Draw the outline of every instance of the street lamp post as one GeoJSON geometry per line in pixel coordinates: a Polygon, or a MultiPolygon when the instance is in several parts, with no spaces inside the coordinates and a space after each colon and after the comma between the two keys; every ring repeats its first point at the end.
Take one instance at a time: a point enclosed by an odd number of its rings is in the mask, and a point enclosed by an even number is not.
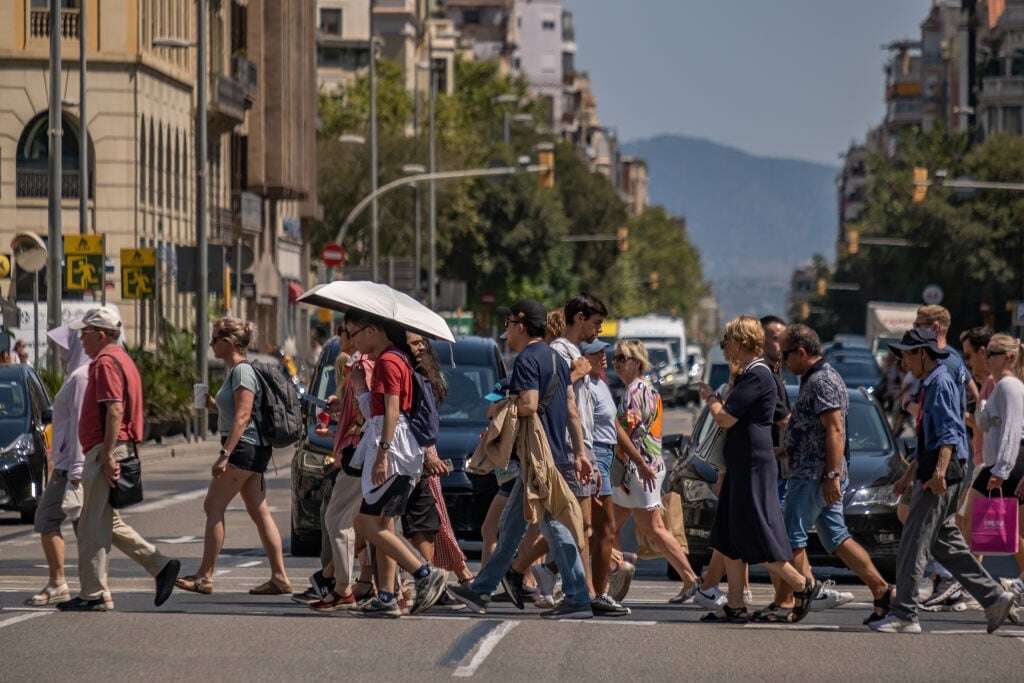
{"type": "MultiPolygon", "coordinates": [[[[86,51],[87,47],[87,8],[88,2],[81,2],[79,8],[79,57],[80,61],[79,86],[79,114],[80,118],[79,155],[79,233],[84,234],[89,233],[88,206],[89,176],[88,125],[86,101],[87,59],[86,51]]],[[[106,305],[106,256],[104,252],[104,266],[101,276],[101,304],[106,305]]]]}
{"type": "MultiPolygon", "coordinates": [[[[414,230],[415,236],[414,240],[415,258],[415,289],[418,295],[422,292],[421,262],[422,250],[421,219],[421,197],[419,184],[413,184],[414,198],[414,230]]],[[[421,164],[407,164],[402,167],[403,174],[411,175],[426,173],[427,169],[421,164]]]]}
{"type": "MultiPolygon", "coordinates": [[[[512,115],[508,106],[503,107],[503,141],[506,146],[511,143],[511,125],[512,115]]],[[[511,105],[519,103],[519,97],[513,94],[507,93],[493,97],[491,102],[497,105],[511,105]]]]}
{"type": "MultiPolygon", "coordinates": [[[[376,0],[369,0],[369,37],[370,41],[369,70],[368,76],[370,95],[370,114],[369,131],[371,150],[371,192],[375,193],[378,188],[379,177],[378,158],[377,101],[375,25],[374,8],[376,0]]],[[[374,199],[371,209],[371,256],[372,278],[374,282],[379,282],[379,212],[378,203],[374,199]]]]}
{"type": "MultiPolygon", "coordinates": [[[[62,322],[62,198],[63,192],[62,141],[61,58],[61,0],[50,0],[50,93],[48,162],[49,166],[47,272],[47,317],[49,330],[58,327],[62,322]]],[[[59,359],[56,346],[51,340],[46,364],[49,369],[59,368],[59,359]]],[[[35,323],[38,328],[38,310],[35,323]]],[[[39,354],[38,344],[35,353],[39,354]]]]}

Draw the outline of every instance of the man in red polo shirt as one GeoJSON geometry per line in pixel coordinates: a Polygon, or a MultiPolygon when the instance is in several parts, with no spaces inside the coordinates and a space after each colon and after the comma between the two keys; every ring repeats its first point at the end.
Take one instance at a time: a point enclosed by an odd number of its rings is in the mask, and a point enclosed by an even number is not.
{"type": "Polygon", "coordinates": [[[112,544],[138,563],[156,579],[155,605],[161,606],[170,595],[180,569],[180,561],[166,557],[127,524],[109,502],[110,490],[119,477],[121,460],[125,459],[141,440],[144,428],[142,385],[138,370],[119,342],[122,325],[120,318],[112,309],[104,307],[89,310],[81,320],[68,326],[80,331],[83,347],[91,362],[79,425],[79,439],[86,456],[83,476],[84,498],[78,529],[80,596],[58,606],[61,611],[106,611],[112,608],[107,578],[108,552],[112,544]]]}

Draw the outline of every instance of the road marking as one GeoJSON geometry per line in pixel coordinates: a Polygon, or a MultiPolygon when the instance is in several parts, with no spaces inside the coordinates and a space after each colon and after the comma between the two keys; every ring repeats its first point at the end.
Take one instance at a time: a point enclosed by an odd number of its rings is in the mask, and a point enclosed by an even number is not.
{"type": "MultiPolygon", "coordinates": [[[[946,630],[934,630],[924,631],[928,634],[939,635],[988,635],[987,630],[983,629],[950,629],[946,630]]],[[[1013,630],[1000,629],[994,635],[1005,637],[1024,637],[1024,630],[1017,629],[1013,630]]]]}
{"type": "Polygon", "coordinates": [[[247,568],[254,567],[258,566],[262,564],[262,560],[254,560],[252,561],[248,561],[235,565],[236,568],[247,568]]]}
{"type": "Polygon", "coordinates": [[[191,535],[187,536],[164,538],[158,538],[154,539],[156,542],[170,544],[183,544],[196,543],[202,541],[197,536],[191,535]]]}
{"type": "Polygon", "coordinates": [[[478,647],[467,664],[461,665],[453,672],[453,677],[471,677],[503,638],[513,629],[521,623],[518,621],[512,620],[497,623],[499,624],[487,633],[479,643],[478,647]]]}
{"type": "Polygon", "coordinates": [[[229,569],[219,569],[215,571],[214,576],[222,576],[231,572],[233,570],[229,569]]]}
{"type": "Polygon", "coordinates": [[[797,624],[756,624],[750,623],[741,628],[748,629],[776,630],[819,631],[839,631],[841,627],[838,625],[797,624]]]}
{"type": "Polygon", "coordinates": [[[208,488],[202,488],[184,492],[167,497],[159,499],[133,507],[127,510],[129,515],[133,515],[138,513],[156,511],[182,503],[197,499],[206,495],[208,488]]]}
{"type": "Polygon", "coordinates": [[[2,628],[35,618],[45,616],[54,613],[52,610],[50,611],[30,612],[16,616],[0,621],[0,628],[2,628]]]}
{"type": "Polygon", "coordinates": [[[607,624],[637,626],[655,626],[659,622],[651,620],[625,620],[617,618],[609,618],[603,619],[598,618],[594,619],[564,620],[573,623],[582,623],[606,625],[607,624]]]}
{"type": "Polygon", "coordinates": [[[52,612],[54,608],[41,606],[39,607],[29,607],[8,607],[0,608],[0,611],[34,612],[52,612]]]}

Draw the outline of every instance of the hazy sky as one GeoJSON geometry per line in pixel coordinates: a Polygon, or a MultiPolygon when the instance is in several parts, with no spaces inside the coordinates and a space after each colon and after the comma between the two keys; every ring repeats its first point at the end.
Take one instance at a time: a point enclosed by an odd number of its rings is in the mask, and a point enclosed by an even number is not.
{"type": "Polygon", "coordinates": [[[563,0],[576,16],[577,68],[590,72],[603,124],[617,128],[623,141],[663,133],[679,133],[709,138],[757,154],[801,158],[833,164],[852,138],[860,138],[882,115],[884,43],[903,37],[920,38],[919,26],[932,4],[929,0],[563,0]]]}

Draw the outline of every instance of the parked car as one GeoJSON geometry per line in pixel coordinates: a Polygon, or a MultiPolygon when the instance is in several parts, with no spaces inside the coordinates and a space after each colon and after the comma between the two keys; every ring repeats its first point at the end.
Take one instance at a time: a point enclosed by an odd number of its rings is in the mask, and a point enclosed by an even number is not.
{"type": "MultiPolygon", "coordinates": [[[[902,526],[896,515],[898,497],[893,490],[893,484],[907,470],[906,455],[914,446],[911,439],[898,444],[878,402],[866,390],[849,391],[850,406],[847,422],[850,452],[849,483],[844,499],[844,511],[847,525],[854,538],[864,547],[884,576],[893,581],[895,574],[902,526]]],[[[709,485],[703,482],[686,481],[683,494],[684,519],[691,560],[696,569],[708,562],[711,552],[708,542],[717,506],[717,498],[709,485]]],[[[681,457],[686,457],[690,451],[710,429],[712,422],[705,407],[696,422],[690,439],[684,438],[679,446],[681,457]]],[[[843,566],[840,560],[826,553],[812,530],[808,550],[812,565],[843,566]]],[[[798,390],[794,387],[787,387],[791,402],[795,403],[798,390]]]]}
{"type": "Polygon", "coordinates": [[[710,351],[704,371],[703,381],[716,391],[730,380],[730,368],[729,364],[720,348],[715,346],[710,351]]]}
{"type": "Polygon", "coordinates": [[[866,349],[862,352],[838,351],[833,350],[824,356],[827,361],[843,379],[848,388],[853,389],[863,388],[872,391],[878,386],[881,380],[881,371],[870,350],[866,349]]]}
{"type": "Polygon", "coordinates": [[[49,396],[35,371],[28,365],[17,364],[0,366],[0,445],[0,505],[0,509],[19,513],[21,522],[30,524],[34,522],[39,499],[45,487],[47,476],[47,444],[45,430],[52,420],[52,410],[49,396]]]}
{"type": "Polygon", "coordinates": [[[688,382],[688,378],[681,360],[675,355],[671,346],[665,342],[645,342],[645,346],[651,367],[647,375],[661,396],[663,403],[667,406],[675,405],[685,401],[688,382]]]}
{"type": "MultiPolygon", "coordinates": [[[[464,468],[486,426],[486,413],[489,403],[485,398],[499,381],[507,379],[508,373],[497,344],[491,338],[461,337],[453,344],[434,342],[448,386],[447,400],[440,406],[440,432],[437,449],[441,458],[450,461],[452,470],[441,482],[447,508],[458,539],[469,551],[481,546],[479,530],[497,488],[495,477],[469,475],[464,468]]],[[[340,340],[334,337],[325,344],[303,401],[305,435],[297,446],[292,465],[291,550],[292,556],[315,556],[321,553],[321,533],[320,510],[322,502],[330,496],[333,484],[325,478],[324,458],[332,453],[336,423],[327,420],[327,433],[316,433],[328,397],[337,392],[334,364],[340,350],[340,340]]]]}
{"type": "Polygon", "coordinates": [[[695,403],[699,402],[699,385],[703,380],[705,361],[704,353],[700,346],[694,345],[687,345],[685,365],[687,378],[687,384],[685,394],[683,401],[684,405],[691,402],[695,403]]]}

